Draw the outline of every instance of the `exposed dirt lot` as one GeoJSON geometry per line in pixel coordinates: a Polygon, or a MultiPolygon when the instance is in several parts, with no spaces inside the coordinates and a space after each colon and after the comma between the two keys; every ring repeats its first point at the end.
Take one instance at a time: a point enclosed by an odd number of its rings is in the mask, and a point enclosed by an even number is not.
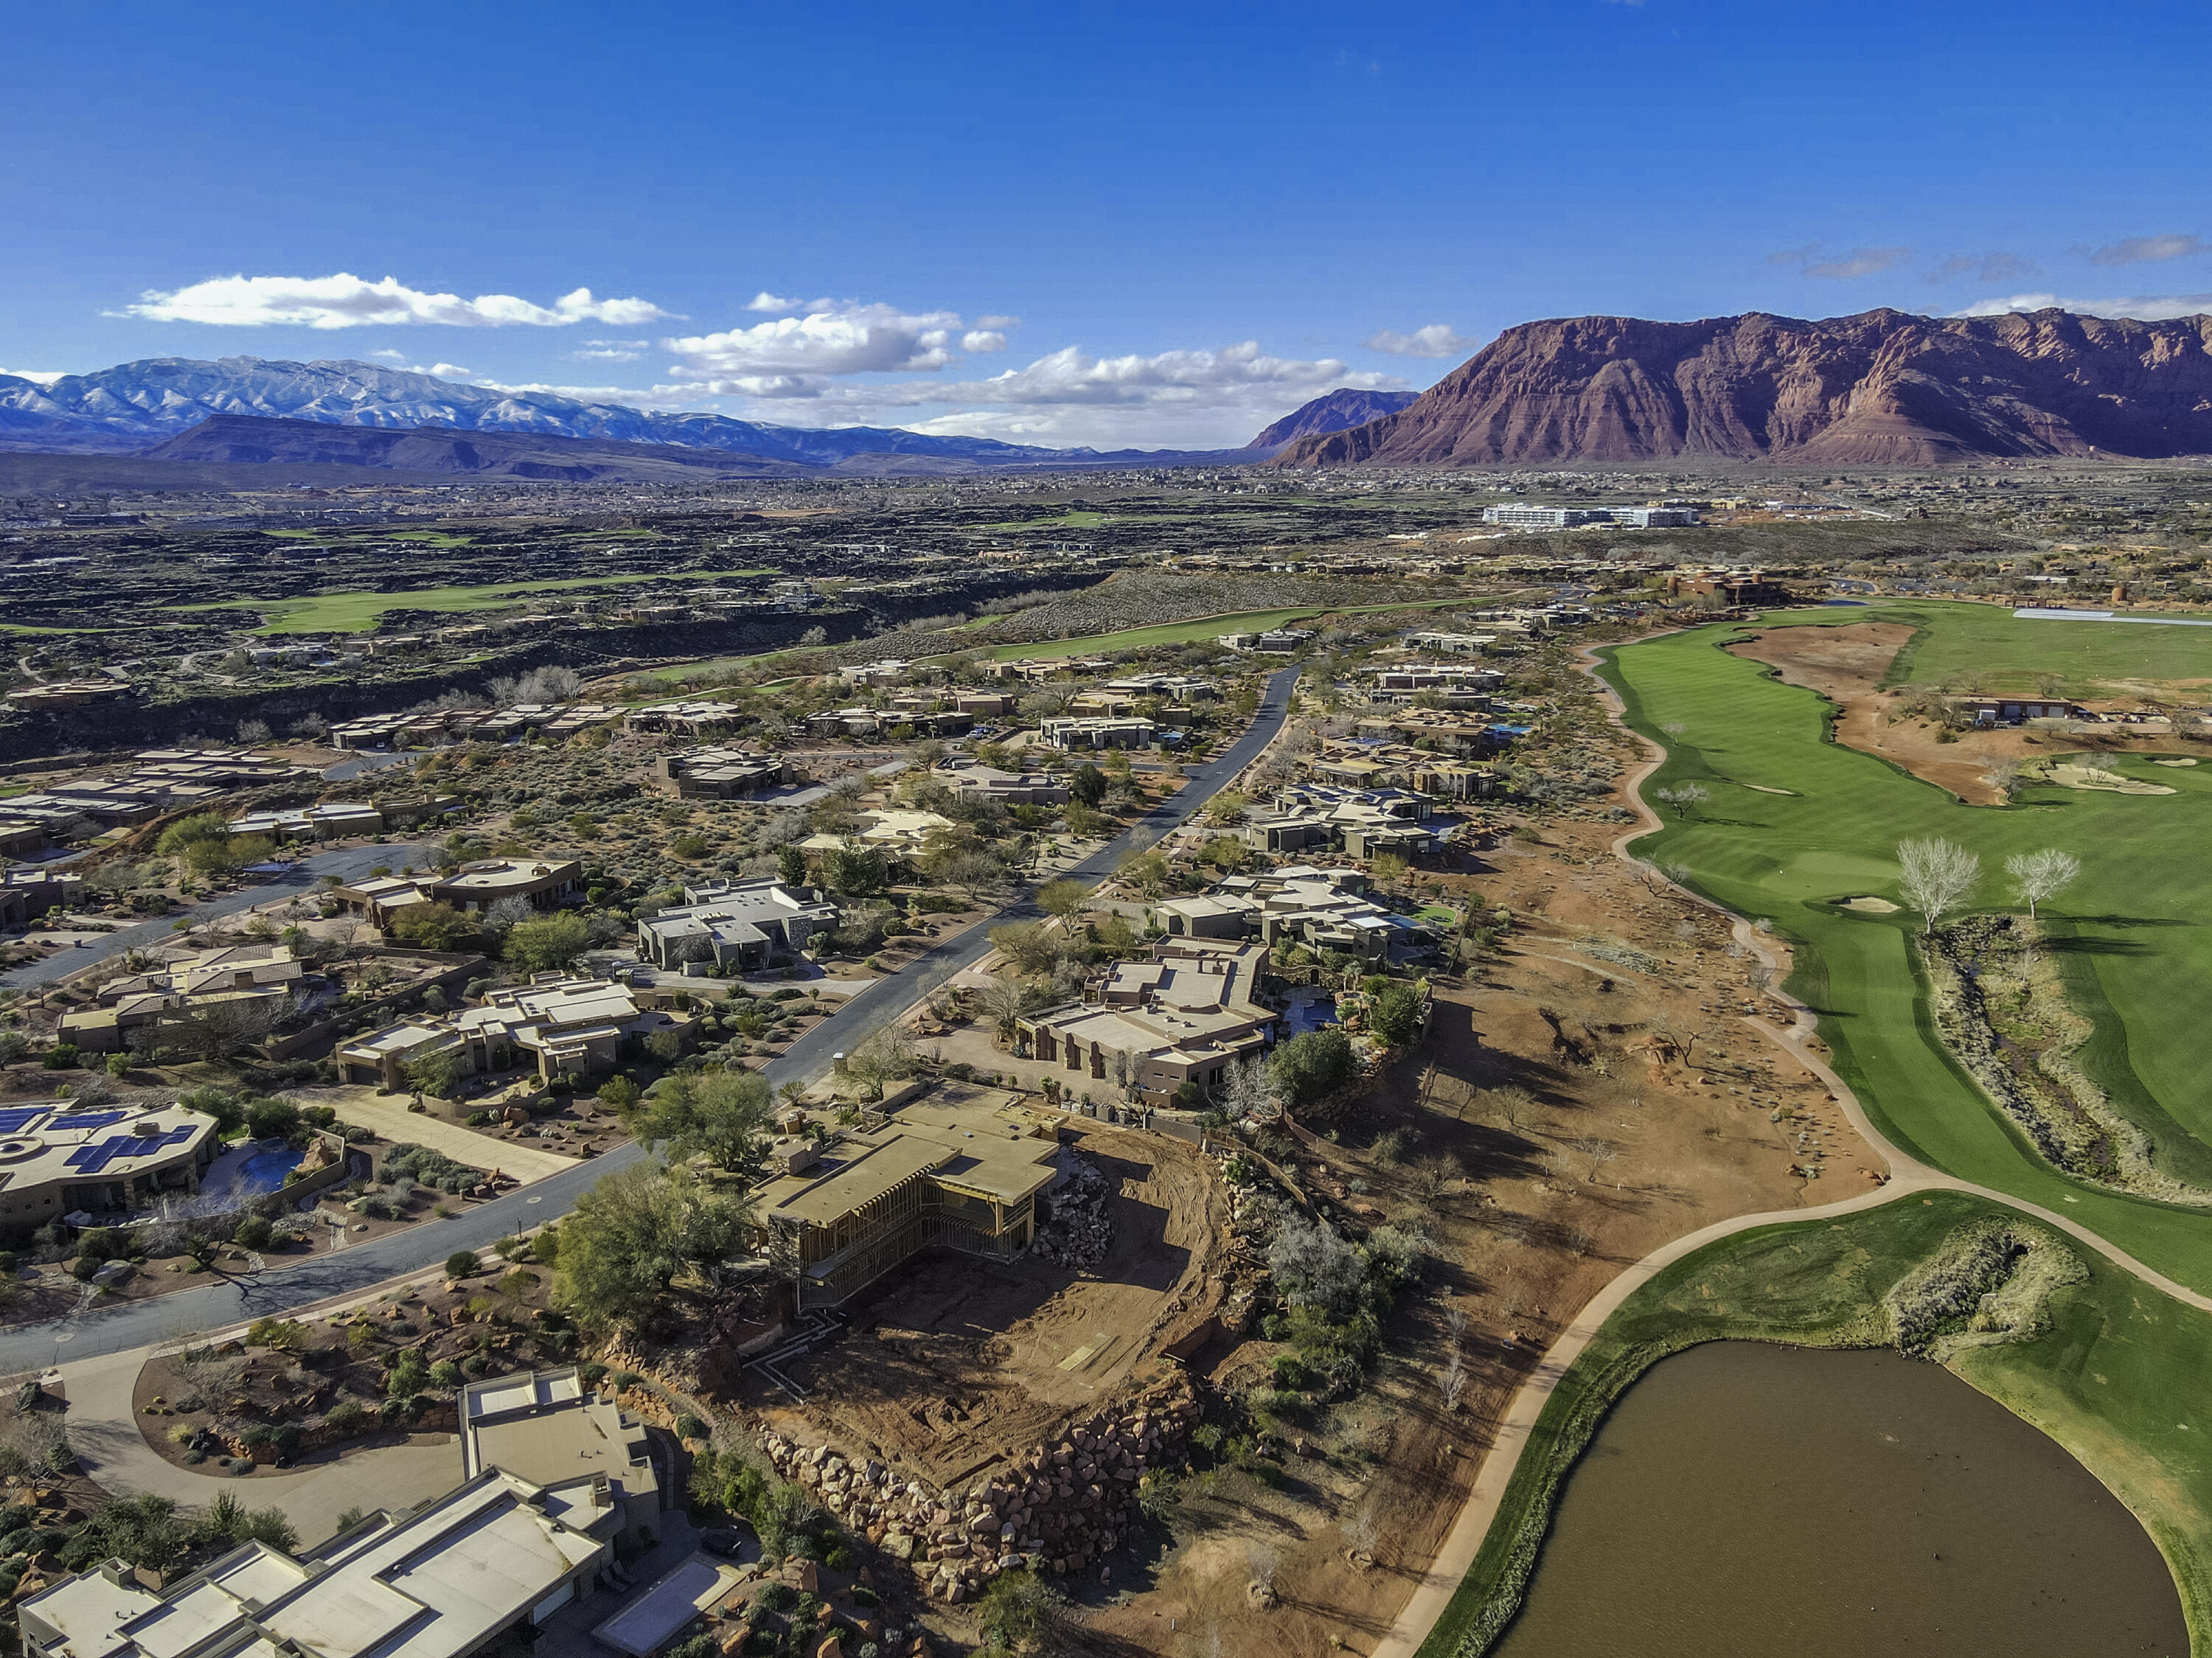
{"type": "Polygon", "coordinates": [[[773,1394],[761,1401],[767,1420],[806,1443],[831,1442],[848,1455],[869,1455],[941,1488],[1042,1442],[1068,1418],[1089,1413],[1135,1370],[1150,1379],[1149,1357],[1208,1315],[1217,1291],[1207,1277],[1228,1212],[1217,1177],[1195,1148],[1170,1138],[1085,1125],[1076,1148],[1116,1184],[1106,1206],[1115,1232],[1109,1250],[1094,1268],[1077,1271],[1032,1256],[1003,1266],[963,1256],[921,1255],[846,1308],[852,1327],[843,1339],[789,1370],[810,1399],[799,1407],[773,1394]]]}
{"type": "Polygon", "coordinates": [[[1939,726],[1898,714],[1899,695],[1878,689],[1880,679],[1914,630],[1901,623],[1860,623],[1838,627],[1796,627],[1775,629],[1729,647],[1734,653],[1774,666],[1786,683],[1815,689],[1842,708],[1832,726],[1836,740],[1846,746],[1889,761],[1972,805],[2002,805],[2002,796],[1984,778],[1996,762],[2043,760],[2071,752],[2156,752],[2179,750],[2179,741],[2164,727],[2124,727],[2061,734],[2016,727],[1957,732],[1951,742],[1939,741],[1939,726]]]}
{"type": "MultiPolygon", "coordinates": [[[[1462,980],[1441,982],[1430,1044],[1335,1121],[1308,1124],[1290,1161],[1323,1211],[1425,1224],[1435,1252],[1426,1296],[1401,1302],[1370,1387],[1356,1400],[1285,1416],[1284,1430],[1304,1442],[1275,1488],[1231,1472],[1182,1506],[1173,1550],[1146,1565],[1115,1600],[1094,1585],[1073,1649],[1103,1654],[1212,1652],[1319,1658],[1335,1639],[1364,1651],[1389,1627],[1450,1527],[1503,1411],[1541,1353],[1580,1306],[1621,1267],[1664,1242],[1734,1214],[1790,1209],[1859,1193],[1881,1167],[1820,1086],[1740,1022],[1759,993],[1717,918],[1685,899],[1651,888],[1605,849],[1621,825],[1589,819],[1549,821],[1443,885],[1513,909],[1517,924],[1504,948],[1462,980]],[[1442,1398],[1452,1309],[1462,1314],[1466,1390],[1455,1412],[1442,1398]],[[1273,1564],[1274,1606],[1251,1594],[1255,1556],[1273,1564]]],[[[1257,1383],[1279,1346],[1248,1339],[1212,1367],[1214,1385],[1232,1390],[1257,1383]]]]}

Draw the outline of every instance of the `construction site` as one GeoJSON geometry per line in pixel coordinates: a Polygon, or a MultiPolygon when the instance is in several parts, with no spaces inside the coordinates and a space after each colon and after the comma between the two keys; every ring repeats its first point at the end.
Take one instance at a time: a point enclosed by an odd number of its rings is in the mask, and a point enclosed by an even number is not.
{"type": "Polygon", "coordinates": [[[849,1135],[832,1158],[774,1181],[762,1193],[770,1258],[796,1286],[797,1336],[775,1348],[772,1367],[753,1367],[744,1389],[763,1421],[803,1444],[826,1443],[854,1461],[873,1459],[908,1479],[949,1488],[1015,1457],[1120,1391],[1166,1347],[1214,1315],[1224,1291],[1218,1254],[1229,1217],[1226,1197],[1210,1156],[1172,1136],[1080,1123],[1023,1107],[1016,1093],[948,1083],[896,1110],[883,1127],[849,1135]]]}

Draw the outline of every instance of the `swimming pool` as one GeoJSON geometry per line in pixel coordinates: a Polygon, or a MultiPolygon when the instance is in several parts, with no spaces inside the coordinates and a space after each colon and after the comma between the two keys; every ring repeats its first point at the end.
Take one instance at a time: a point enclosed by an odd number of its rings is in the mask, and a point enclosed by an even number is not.
{"type": "Polygon", "coordinates": [[[233,1189],[258,1195],[282,1189],[286,1175],[300,1164],[305,1153],[299,1150],[286,1148],[253,1152],[237,1165],[232,1178],[233,1189]]]}
{"type": "Polygon", "coordinates": [[[1310,996],[1294,991],[1291,1005],[1285,1010],[1283,1017],[1287,1037],[1292,1037],[1339,1023],[1334,998],[1329,995],[1310,996]]]}

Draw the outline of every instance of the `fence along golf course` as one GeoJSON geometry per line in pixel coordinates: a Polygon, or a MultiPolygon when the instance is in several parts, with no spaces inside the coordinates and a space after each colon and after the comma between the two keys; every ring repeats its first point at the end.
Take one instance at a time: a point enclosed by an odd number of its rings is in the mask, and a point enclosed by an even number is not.
{"type": "MultiPolygon", "coordinates": [[[[1832,1065],[1879,1131],[1911,1157],[2076,1222],[2197,1293],[2212,1292],[2212,1211],[2142,1199],[2071,1179],[2050,1166],[1941,1047],[1911,945],[1915,914],[1841,908],[1856,896],[1899,902],[1898,843],[1940,836],[1978,853],[1984,874],[1965,909],[2020,912],[2002,872],[2007,855],[2057,846],[2081,859],[2081,878],[2042,913],[2074,1005],[2097,1029],[2075,1060],[2151,1138],[2161,1170],[2212,1190],[2212,1068],[2204,1066],[2204,1008],[2212,987],[2212,885],[2199,872],[2212,824],[2212,768],[2154,768],[2146,756],[2107,756],[2123,774],[2167,786],[2172,793],[2129,795],[2030,784],[2008,806],[1970,806],[1898,768],[1831,741],[1827,701],[1722,647],[1755,629],[1898,621],[1918,628],[1890,680],[1966,671],[1998,686],[2058,671],[2081,693],[2094,680],[2212,679],[2212,635],[2201,630],[2021,620],[1984,606],[1902,602],[1698,628],[1601,652],[1601,673],[1621,696],[1626,722],[1666,752],[1642,795],[1695,782],[1708,794],[1686,817],[1671,809],[1634,851],[1721,905],[1771,926],[1794,947],[1789,991],[1816,1011],[1832,1065]]],[[[1517,1606],[1560,1484],[1611,1402],[1664,1353],[1698,1341],[1735,1337],[1826,1345],[1884,1341],[1879,1302],[1968,1220],[2009,1213],[1964,1193],[1903,1194],[1854,1214],[1748,1230],[1698,1249],[1632,1291],[1547,1397],[1462,1585],[1419,1647],[1422,1658],[1468,1658],[1490,1648],[1517,1606]]],[[[2212,1315],[2164,1294],[2074,1240],[2081,1278],[2049,1291],[2024,1339],[1943,1351],[1948,1367],[2064,1444],[2142,1521],[2172,1570],[2197,1653],[2212,1650],[2212,1315]]]]}

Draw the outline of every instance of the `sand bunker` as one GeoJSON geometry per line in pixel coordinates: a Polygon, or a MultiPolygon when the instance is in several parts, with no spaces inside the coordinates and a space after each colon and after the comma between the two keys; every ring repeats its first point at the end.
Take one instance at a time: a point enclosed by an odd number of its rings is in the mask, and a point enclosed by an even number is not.
{"type": "Polygon", "coordinates": [[[1771,786],[1765,786],[1747,783],[1741,786],[1748,789],[1775,795],[1796,797],[1796,792],[1771,786]]]}
{"type": "Polygon", "coordinates": [[[2136,795],[2169,795],[2177,793],[2173,787],[2124,777],[2117,773],[2097,770],[2074,763],[2054,762],[2039,769],[2039,778],[2059,786],[2077,790],[2118,793],[2136,795]]]}
{"type": "Polygon", "coordinates": [[[2196,766],[2198,762],[2195,757],[2162,757],[2153,759],[2152,763],[2164,767],[2184,768],[2196,766]]]}
{"type": "Polygon", "coordinates": [[[1897,913],[1900,907],[1893,902],[1875,896],[1860,896],[1839,902],[1839,908],[1863,913],[1884,914],[1897,913]]]}

